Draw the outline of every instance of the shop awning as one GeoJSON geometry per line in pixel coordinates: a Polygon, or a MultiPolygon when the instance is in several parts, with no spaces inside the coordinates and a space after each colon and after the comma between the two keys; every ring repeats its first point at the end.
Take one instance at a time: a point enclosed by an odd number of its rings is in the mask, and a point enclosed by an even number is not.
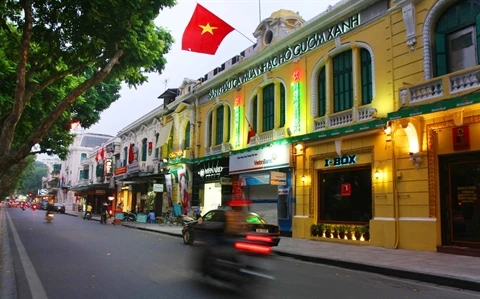
{"type": "Polygon", "coordinates": [[[173,121],[172,121],[168,123],[161,128],[159,135],[158,144],[157,142],[156,147],[160,147],[164,145],[167,141],[170,135],[171,130],[173,125],[173,121]]]}
{"type": "Polygon", "coordinates": [[[460,108],[466,106],[472,105],[480,102],[480,93],[474,93],[463,96],[451,99],[444,100],[433,103],[421,105],[416,106],[402,109],[395,112],[388,113],[387,117],[388,121],[417,116],[423,115],[431,113],[439,112],[455,108],[460,108]]]}
{"type": "Polygon", "coordinates": [[[87,190],[88,188],[88,186],[76,186],[69,189],[71,191],[80,191],[87,190]]]}

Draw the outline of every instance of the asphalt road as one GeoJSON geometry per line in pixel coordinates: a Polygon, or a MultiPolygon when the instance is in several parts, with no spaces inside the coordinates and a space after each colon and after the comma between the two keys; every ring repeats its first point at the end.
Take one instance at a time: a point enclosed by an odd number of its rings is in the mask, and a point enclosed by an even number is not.
{"type": "MultiPolygon", "coordinates": [[[[89,221],[67,215],[56,214],[53,223],[46,223],[44,219],[45,212],[12,208],[7,210],[11,220],[9,230],[18,289],[19,299],[110,298],[223,298],[242,297],[228,290],[217,288],[194,279],[191,269],[196,248],[184,245],[180,238],[111,225],[102,225],[97,221],[89,221]]],[[[264,285],[257,286],[249,298],[407,298],[437,299],[448,298],[480,298],[480,293],[476,293],[416,282],[387,277],[364,272],[348,270],[284,258],[276,257],[272,260],[276,279],[264,285]]]]}

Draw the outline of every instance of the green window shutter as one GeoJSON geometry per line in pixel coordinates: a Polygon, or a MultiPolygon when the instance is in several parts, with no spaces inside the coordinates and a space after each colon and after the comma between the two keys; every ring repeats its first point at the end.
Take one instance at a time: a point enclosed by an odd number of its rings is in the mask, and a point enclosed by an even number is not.
{"type": "Polygon", "coordinates": [[[254,131],[257,132],[257,124],[258,118],[257,120],[258,114],[258,99],[256,95],[253,100],[253,112],[252,110],[253,116],[252,122],[251,124],[254,131]]]}
{"type": "Polygon", "coordinates": [[[147,139],[144,139],[142,142],[142,161],[146,161],[147,159],[147,139]]]}
{"type": "Polygon", "coordinates": [[[213,147],[213,137],[212,139],[213,131],[213,112],[212,112],[209,117],[209,125],[210,131],[207,137],[207,146],[211,147],[212,145],[213,147]]]}
{"type": "Polygon", "coordinates": [[[190,122],[188,122],[185,129],[185,145],[184,143],[185,148],[190,148],[190,133],[191,129],[190,122]]]}
{"type": "Polygon", "coordinates": [[[126,146],[124,149],[124,153],[123,166],[126,166],[127,165],[128,153],[128,149],[126,146]]]}
{"type": "Polygon", "coordinates": [[[436,67],[435,69],[436,73],[435,75],[436,77],[444,75],[448,73],[447,66],[447,56],[446,45],[445,34],[437,34],[439,33],[435,34],[435,57],[436,67]]]}
{"type": "Polygon", "coordinates": [[[476,25],[477,43],[477,64],[480,64],[480,13],[476,15],[476,25]]]}
{"type": "Polygon", "coordinates": [[[286,118],[286,104],[285,91],[285,87],[281,82],[280,85],[280,127],[284,127],[285,126],[286,118]]]}
{"type": "Polygon", "coordinates": [[[83,179],[83,170],[80,170],[79,174],[79,178],[80,180],[83,179]]]}
{"type": "Polygon", "coordinates": [[[88,170],[84,170],[84,179],[88,179],[89,177],[89,170],[87,169],[88,170]]]}
{"type": "Polygon", "coordinates": [[[370,104],[373,98],[373,93],[372,84],[373,86],[372,77],[372,63],[370,53],[368,50],[362,48],[360,51],[361,61],[361,71],[362,101],[362,105],[370,104]]]}
{"type": "Polygon", "coordinates": [[[334,92],[334,112],[338,112],[353,108],[353,85],[352,62],[352,51],[350,50],[339,54],[333,58],[334,92]]]}
{"type": "Polygon", "coordinates": [[[159,147],[157,147],[159,136],[158,132],[155,136],[155,157],[158,158],[159,158],[159,147]]]}
{"type": "Polygon", "coordinates": [[[274,111],[275,113],[274,106],[274,84],[272,83],[263,88],[262,93],[263,91],[263,106],[262,104],[263,110],[263,127],[262,131],[264,132],[268,131],[273,130],[274,126],[274,111]]]}
{"type": "Polygon", "coordinates": [[[224,106],[220,106],[222,107],[217,108],[216,127],[216,136],[215,145],[218,145],[223,143],[223,138],[224,118],[224,106]]]}
{"type": "Polygon", "coordinates": [[[324,116],[326,113],[326,80],[325,67],[323,67],[320,72],[318,78],[318,82],[317,86],[318,90],[317,89],[318,97],[317,107],[318,111],[318,116],[324,116]]]}

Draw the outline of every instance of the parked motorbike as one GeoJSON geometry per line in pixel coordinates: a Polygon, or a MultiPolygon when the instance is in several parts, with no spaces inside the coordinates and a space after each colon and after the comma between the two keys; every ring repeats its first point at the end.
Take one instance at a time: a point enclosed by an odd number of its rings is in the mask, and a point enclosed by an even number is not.
{"type": "Polygon", "coordinates": [[[48,211],[46,217],[44,218],[48,221],[46,222],[51,222],[54,218],[54,213],[52,211],[48,211]]]}
{"type": "Polygon", "coordinates": [[[135,222],[136,220],[136,214],[135,214],[132,212],[125,212],[124,215],[124,221],[131,222],[135,222]]]}
{"type": "Polygon", "coordinates": [[[92,213],[90,212],[86,212],[85,216],[83,217],[84,221],[85,219],[90,220],[92,217],[92,213]]]}
{"type": "Polygon", "coordinates": [[[275,280],[270,264],[273,240],[270,236],[248,235],[243,238],[224,239],[220,244],[211,244],[206,248],[200,263],[200,272],[204,278],[207,277],[221,283],[238,291],[243,291],[265,280],[275,280]]]}

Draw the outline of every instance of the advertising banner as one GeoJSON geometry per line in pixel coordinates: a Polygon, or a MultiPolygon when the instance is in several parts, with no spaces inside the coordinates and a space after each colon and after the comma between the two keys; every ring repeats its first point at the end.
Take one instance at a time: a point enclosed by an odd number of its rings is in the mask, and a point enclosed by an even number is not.
{"type": "Polygon", "coordinates": [[[247,172],[259,171],[263,170],[281,168],[290,166],[290,144],[283,144],[281,145],[273,145],[265,148],[232,155],[229,157],[230,161],[229,166],[229,173],[232,174],[247,172]]]}

